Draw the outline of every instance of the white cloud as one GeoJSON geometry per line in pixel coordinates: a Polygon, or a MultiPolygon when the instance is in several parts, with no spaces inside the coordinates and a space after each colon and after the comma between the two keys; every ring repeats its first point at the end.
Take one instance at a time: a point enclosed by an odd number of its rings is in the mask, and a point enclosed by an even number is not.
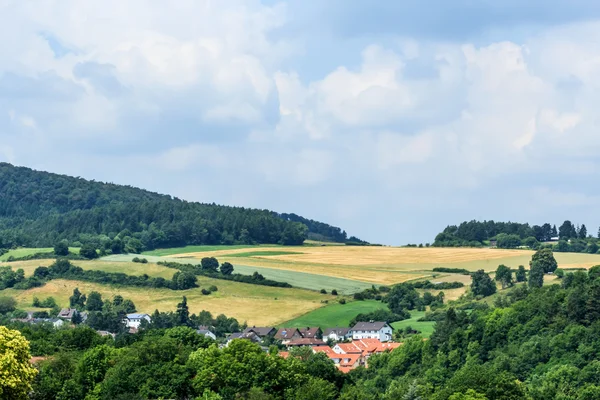
{"type": "MultiPolygon", "coordinates": [[[[488,217],[504,207],[503,192],[511,192],[517,199],[525,176],[545,188],[528,195],[540,203],[538,211],[557,206],[589,208],[599,193],[590,185],[581,188],[561,187],[585,174],[591,183],[600,176],[596,105],[600,99],[600,22],[595,21],[539,30],[536,35],[505,40],[456,43],[398,35],[353,38],[327,37],[317,38],[296,25],[291,33],[284,30],[293,19],[285,3],[268,6],[257,0],[198,1],[182,0],[168,6],[143,0],[95,2],[9,2],[0,7],[0,23],[12,34],[0,46],[0,156],[17,163],[53,167],[79,176],[79,167],[93,175],[114,176],[125,182],[178,191],[205,201],[227,201],[302,213],[366,231],[377,241],[396,242],[392,235],[410,233],[410,226],[398,228],[393,220],[409,224],[440,209],[429,231],[440,229],[447,209],[447,219],[488,217]],[[77,157],[62,161],[47,155],[76,150],[77,157]],[[203,177],[204,189],[185,185],[194,175],[203,177]],[[56,55],[46,37],[53,37],[65,47],[56,55]],[[107,168],[103,159],[123,168],[107,168]],[[148,171],[143,174],[134,171],[138,164],[148,171]]],[[[513,206],[511,219],[528,218],[513,206]]]]}

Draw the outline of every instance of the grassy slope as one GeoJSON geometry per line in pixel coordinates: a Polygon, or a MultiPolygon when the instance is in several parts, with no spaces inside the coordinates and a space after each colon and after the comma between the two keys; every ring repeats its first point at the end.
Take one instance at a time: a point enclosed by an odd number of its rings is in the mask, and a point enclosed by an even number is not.
{"type": "MultiPolygon", "coordinates": [[[[120,287],[79,281],[63,280],[52,280],[41,287],[23,291],[8,289],[0,291],[0,295],[12,296],[16,298],[20,308],[29,309],[34,296],[41,298],[53,296],[62,307],[67,306],[69,297],[76,286],[83,292],[88,293],[94,290],[100,292],[106,299],[119,294],[134,301],[139,311],[149,313],[157,309],[164,311],[174,311],[183,296],[187,296],[191,313],[207,310],[215,315],[223,314],[237,318],[240,322],[249,321],[255,324],[276,324],[301,315],[323,306],[322,300],[332,301],[334,296],[321,294],[308,290],[292,288],[275,288],[207,278],[197,277],[200,287],[183,291],[130,287],[120,287]],[[218,291],[208,296],[202,295],[201,288],[207,288],[213,285],[218,286],[218,291]]],[[[92,269],[108,271],[120,271],[136,275],[146,273],[151,276],[171,277],[175,270],[153,264],[95,261],[74,262],[85,269],[92,269]]],[[[36,260],[36,263],[26,262],[8,264],[15,268],[22,268],[31,273],[37,265],[49,265],[53,260],[36,260]]]]}
{"type": "Polygon", "coordinates": [[[387,305],[378,301],[371,300],[365,301],[355,301],[349,302],[343,305],[338,303],[329,305],[310,312],[302,316],[281,324],[281,327],[297,327],[318,326],[323,329],[325,328],[338,326],[341,327],[347,327],[352,319],[358,314],[363,313],[367,313],[382,308],[387,310],[387,305]]]}
{"type": "Polygon", "coordinates": [[[425,321],[421,322],[417,321],[417,320],[425,315],[425,312],[421,311],[411,311],[411,318],[406,320],[400,321],[395,322],[391,324],[395,330],[404,329],[409,326],[412,328],[420,331],[423,337],[430,337],[434,330],[435,322],[431,321],[425,321]]]}
{"type": "MultiPolygon", "coordinates": [[[[45,253],[52,252],[55,250],[52,248],[20,248],[14,249],[9,251],[0,257],[0,261],[5,261],[11,256],[18,258],[27,256],[32,255],[38,253],[45,253]]],[[[79,253],[79,248],[74,248],[69,248],[70,252],[77,254],[79,253]]]]}

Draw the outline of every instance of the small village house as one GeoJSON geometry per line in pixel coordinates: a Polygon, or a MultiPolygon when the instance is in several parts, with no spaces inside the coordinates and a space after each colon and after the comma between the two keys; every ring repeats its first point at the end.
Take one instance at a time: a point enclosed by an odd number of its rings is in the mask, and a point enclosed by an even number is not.
{"type": "Polygon", "coordinates": [[[352,340],[371,339],[377,339],[381,342],[386,342],[392,340],[392,334],[393,328],[386,322],[379,322],[372,321],[368,322],[357,322],[354,327],[351,328],[352,334],[352,340]]]}
{"type": "Polygon", "coordinates": [[[140,328],[140,326],[144,320],[150,323],[151,319],[149,315],[148,314],[130,313],[132,314],[127,314],[125,319],[124,322],[128,328],[132,328],[136,330],[140,328]]]}
{"type": "Polygon", "coordinates": [[[351,332],[349,328],[334,327],[336,328],[329,328],[324,331],[323,336],[323,340],[331,340],[336,342],[343,341],[347,340],[351,338],[351,332]]]}

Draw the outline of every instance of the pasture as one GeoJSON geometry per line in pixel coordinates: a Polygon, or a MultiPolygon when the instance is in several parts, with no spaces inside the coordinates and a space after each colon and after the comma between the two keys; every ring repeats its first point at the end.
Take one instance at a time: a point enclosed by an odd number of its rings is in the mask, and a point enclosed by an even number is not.
{"type": "Polygon", "coordinates": [[[422,336],[426,338],[430,337],[433,332],[435,325],[435,321],[417,321],[426,314],[422,311],[411,311],[411,317],[408,319],[392,323],[391,325],[396,331],[401,329],[405,329],[408,327],[420,331],[422,336]]]}
{"type": "Polygon", "coordinates": [[[324,329],[330,327],[348,327],[352,319],[361,313],[366,313],[381,309],[388,309],[387,305],[381,302],[373,300],[368,300],[364,301],[354,301],[344,304],[340,304],[334,301],[334,303],[320,308],[294,319],[281,324],[280,327],[291,328],[298,327],[318,326],[324,329]]]}

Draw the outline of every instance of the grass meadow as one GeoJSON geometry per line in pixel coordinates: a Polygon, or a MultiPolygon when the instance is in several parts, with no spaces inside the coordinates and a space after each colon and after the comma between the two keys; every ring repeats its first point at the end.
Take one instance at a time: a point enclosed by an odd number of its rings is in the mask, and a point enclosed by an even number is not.
{"type": "Polygon", "coordinates": [[[396,330],[405,329],[408,327],[420,331],[422,336],[426,338],[430,337],[433,332],[435,325],[435,321],[417,321],[426,314],[422,311],[412,311],[410,319],[395,322],[390,325],[396,330]]]}
{"type": "Polygon", "coordinates": [[[381,302],[373,300],[368,300],[364,301],[354,301],[343,304],[335,303],[320,308],[294,319],[281,324],[280,327],[292,328],[297,327],[319,326],[323,329],[330,327],[348,327],[352,319],[358,314],[371,312],[380,309],[388,309],[387,305],[381,302]]]}

